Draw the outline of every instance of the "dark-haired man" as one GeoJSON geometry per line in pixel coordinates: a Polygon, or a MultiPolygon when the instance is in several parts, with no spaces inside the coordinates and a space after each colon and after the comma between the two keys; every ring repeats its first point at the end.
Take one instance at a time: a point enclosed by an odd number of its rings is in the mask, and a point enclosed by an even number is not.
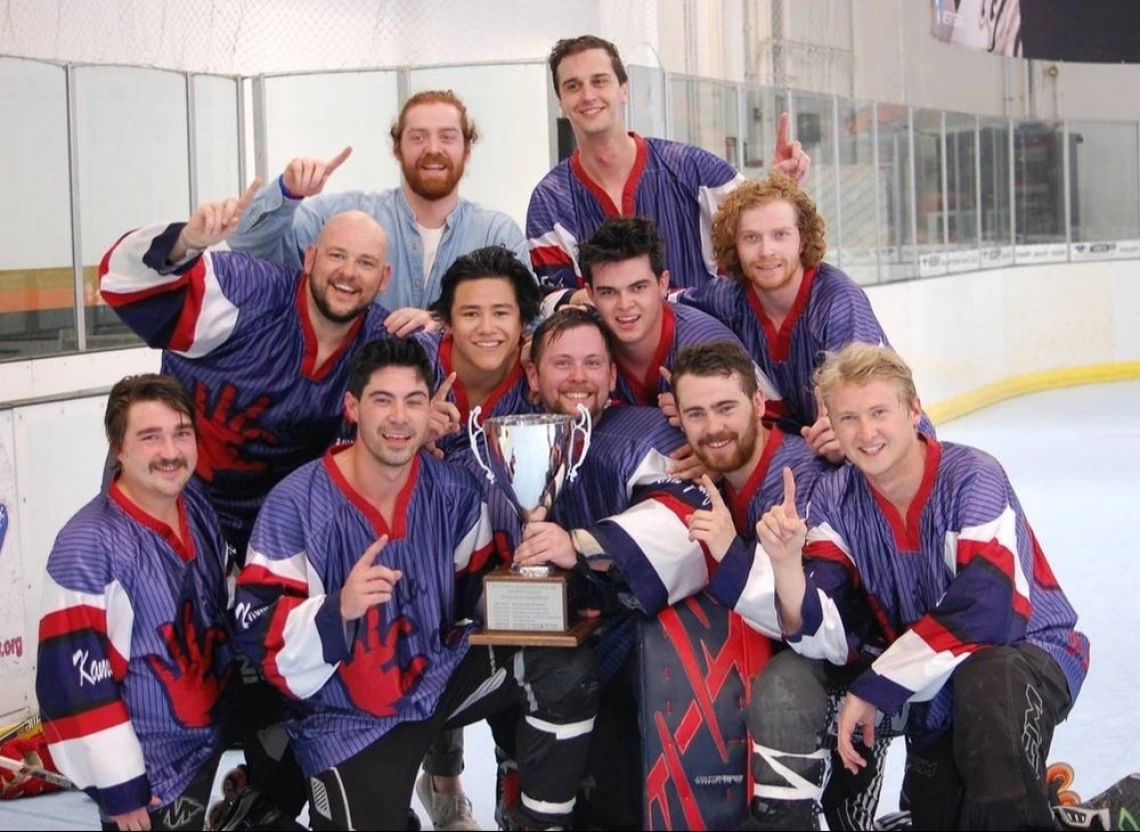
{"type": "Polygon", "coordinates": [[[344,403],[348,418],[357,425],[357,439],[296,470],[268,496],[254,529],[249,560],[238,581],[237,602],[247,613],[238,619],[236,637],[274,685],[297,702],[298,715],[289,729],[308,782],[313,829],[403,828],[417,770],[429,743],[441,729],[470,723],[506,708],[519,707],[521,801],[515,821],[527,828],[567,828],[592,731],[596,694],[591,651],[470,647],[464,619],[472,614],[493,541],[481,483],[459,466],[445,464],[420,450],[429,432],[432,370],[424,350],[414,341],[387,340],[367,344],[356,353],[344,403]]]}
{"type": "MultiPolygon", "coordinates": [[[[657,138],[647,138],[625,130],[624,108],[628,97],[628,76],[615,45],[601,38],[588,35],[557,41],[548,59],[555,94],[575,136],[576,151],[545,176],[533,191],[526,220],[532,266],[545,284],[571,292],[583,286],[576,248],[608,217],[639,215],[653,219],[667,243],[668,264],[676,287],[699,287],[717,272],[709,240],[709,228],[720,201],[745,179],[727,162],[702,148],[657,138]]],[[[811,161],[798,142],[788,142],[786,113],[781,119],[773,166],[799,179],[805,176],[811,161]]]]}
{"type": "Polygon", "coordinates": [[[520,358],[524,331],[539,314],[541,296],[531,274],[505,246],[491,246],[473,251],[456,259],[441,280],[441,295],[430,308],[446,325],[446,333],[423,333],[416,336],[434,365],[436,387],[445,390],[446,416],[436,425],[437,445],[447,460],[461,462],[478,473],[473,460],[469,458],[468,421],[472,409],[481,407],[480,422],[493,417],[534,411],[529,386],[520,358]]]}
{"type": "Polygon", "coordinates": [[[36,673],[36,691],[50,755],[59,770],[97,801],[104,830],[201,829],[222,747],[221,706],[232,660],[226,580],[226,545],[218,520],[194,474],[198,453],[192,403],[180,382],[169,376],[147,375],[124,378],[111,389],[104,424],[117,471],[110,485],[65,524],[48,556],[36,673]]]}
{"type": "MultiPolygon", "coordinates": [[[[463,465],[482,480],[482,474],[471,451],[468,430],[469,416],[475,407],[481,408],[480,424],[489,418],[533,411],[529,385],[520,360],[520,346],[524,329],[538,315],[541,296],[532,275],[507,247],[490,246],[459,256],[442,277],[440,295],[431,309],[447,325],[446,332],[419,333],[415,336],[430,358],[435,374],[433,382],[437,390],[433,423],[436,446],[445,460],[463,465]]],[[[416,792],[438,830],[477,829],[470,801],[464,792],[459,777],[464,767],[463,729],[442,731],[425,759],[424,774],[416,783],[416,792]]]]}

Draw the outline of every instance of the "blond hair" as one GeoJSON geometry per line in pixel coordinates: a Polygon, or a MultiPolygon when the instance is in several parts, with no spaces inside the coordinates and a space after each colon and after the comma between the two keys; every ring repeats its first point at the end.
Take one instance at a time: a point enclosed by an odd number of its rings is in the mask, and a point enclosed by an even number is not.
{"type": "Polygon", "coordinates": [[[733,190],[721,204],[714,218],[711,235],[715,258],[720,269],[727,275],[737,280],[745,280],[744,273],[737,249],[736,240],[742,215],[750,209],[776,201],[789,202],[795,210],[797,227],[801,240],[800,259],[805,269],[815,268],[822,261],[826,250],[824,218],[819,213],[813,200],[788,176],[779,172],[772,172],[767,179],[744,182],[733,190]]]}
{"type": "Polygon", "coordinates": [[[814,372],[814,383],[819,386],[825,401],[829,401],[837,387],[846,383],[863,387],[874,381],[884,381],[894,384],[898,391],[900,400],[909,408],[917,402],[918,397],[911,370],[902,358],[890,347],[859,342],[854,342],[838,351],[827,351],[824,364],[814,372]]]}

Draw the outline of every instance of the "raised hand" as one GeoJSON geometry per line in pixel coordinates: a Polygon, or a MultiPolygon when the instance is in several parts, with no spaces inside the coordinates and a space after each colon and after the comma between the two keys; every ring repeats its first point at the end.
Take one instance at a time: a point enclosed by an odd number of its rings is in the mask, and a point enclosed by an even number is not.
{"type": "Polygon", "coordinates": [[[431,399],[429,421],[428,444],[433,444],[444,436],[458,432],[461,427],[461,419],[458,407],[446,399],[457,378],[457,372],[452,372],[439,387],[431,399]]]}
{"type": "Polygon", "coordinates": [[[783,471],[784,489],[784,498],[782,502],[771,507],[756,524],[756,533],[761,544],[775,566],[801,561],[807,533],[806,523],[799,517],[795,502],[796,494],[794,475],[789,467],[785,467],[783,471]]]}
{"type": "Polygon", "coordinates": [[[302,198],[320,194],[329,178],[352,153],[352,146],[347,146],[329,161],[310,158],[295,158],[290,161],[282,175],[282,183],[286,191],[294,198],[302,198]]]}
{"type": "Polygon", "coordinates": [[[702,542],[708,548],[709,552],[718,563],[722,560],[736,537],[736,530],[732,514],[715,484],[706,474],[701,476],[701,484],[712,504],[711,510],[697,510],[691,514],[688,522],[689,540],[702,542]]]}
{"type": "Polygon", "coordinates": [[[431,333],[439,330],[442,326],[441,321],[429,311],[412,307],[408,307],[392,311],[383,323],[389,333],[398,338],[403,338],[422,328],[426,332],[431,333]]]}
{"type": "Polygon", "coordinates": [[[387,535],[383,535],[369,546],[350,572],[340,592],[340,610],[342,618],[346,623],[363,617],[372,607],[391,601],[395,586],[402,576],[402,572],[373,562],[390,540],[387,535]]]}
{"type": "Polygon", "coordinates": [[[213,724],[213,710],[228,680],[228,674],[215,672],[214,655],[216,647],[226,641],[227,635],[221,627],[209,627],[200,637],[191,606],[188,600],[182,607],[182,630],[181,637],[172,623],[162,624],[158,630],[170,653],[171,665],[157,655],[148,655],[147,660],[151,668],[166,689],[176,718],[184,728],[203,728],[213,724]]]}
{"type": "MultiPolygon", "coordinates": [[[[666,392],[658,394],[658,406],[671,425],[680,428],[681,424],[676,402],[675,396],[673,392],[666,392]]],[[[659,372],[662,378],[666,383],[671,385],[671,371],[664,367],[660,367],[659,372]]]]}
{"type": "Polygon", "coordinates": [[[400,666],[399,640],[414,631],[412,623],[404,616],[397,617],[383,630],[381,610],[375,606],[370,606],[360,627],[360,636],[354,643],[350,658],[340,664],[338,674],[352,701],[358,708],[377,717],[391,716],[398,712],[400,702],[415,689],[428,665],[428,659],[422,655],[413,656],[404,667],[400,666]]]}
{"type": "Polygon", "coordinates": [[[823,457],[833,464],[841,464],[845,457],[829,418],[820,388],[816,385],[814,393],[817,410],[817,421],[811,426],[801,428],[801,434],[807,441],[817,455],[823,457]]]}
{"type": "Polygon", "coordinates": [[[789,141],[790,115],[784,111],[778,120],[777,135],[777,141],[773,157],[771,171],[778,171],[789,176],[799,184],[806,176],[811,164],[811,157],[803,149],[802,144],[798,141],[789,141]]]}
{"type": "Polygon", "coordinates": [[[235,231],[261,185],[261,179],[255,179],[240,198],[231,198],[221,202],[205,203],[199,206],[182,230],[178,241],[181,251],[177,247],[170,259],[175,262],[181,259],[187,249],[203,250],[224,240],[235,231]]]}

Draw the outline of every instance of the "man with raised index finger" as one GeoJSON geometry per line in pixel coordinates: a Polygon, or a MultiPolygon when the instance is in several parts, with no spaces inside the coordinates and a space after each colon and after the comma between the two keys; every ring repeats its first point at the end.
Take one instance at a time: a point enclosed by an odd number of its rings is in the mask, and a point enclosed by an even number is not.
{"type": "Polygon", "coordinates": [[[848,464],[817,483],[806,518],[790,498],[768,511],[756,529],[770,559],[782,633],[795,652],[768,664],[758,683],[749,726],[756,744],[769,749],[772,782],[790,786],[754,807],[753,820],[763,829],[810,828],[812,789],[823,777],[820,736],[827,721],[828,693],[837,666],[854,670],[838,719],[838,750],[844,768],[857,775],[868,767],[866,746],[874,743],[880,718],[910,710],[905,718],[908,762],[903,788],[915,829],[1054,829],[1044,767],[1055,726],[1068,715],[1088,670],[1089,642],[1075,627],[1077,617],[1052,572],[1004,471],[997,461],[977,449],[936,440],[920,431],[921,411],[910,369],[889,347],[855,343],[828,357],[816,377],[848,464]]]}
{"type": "Polygon", "coordinates": [[[356,441],[294,471],[267,499],[254,529],[249,560],[238,581],[237,601],[250,611],[237,624],[235,637],[274,685],[296,702],[297,715],[288,728],[308,780],[313,829],[403,829],[419,764],[430,742],[445,727],[460,727],[511,707],[521,709],[516,728],[520,749],[521,802],[511,824],[533,829],[568,828],[590,738],[597,698],[591,650],[470,647],[468,637],[483,574],[491,560],[492,534],[481,483],[470,473],[421,451],[430,424],[432,370],[423,349],[413,339],[370,342],[357,352],[344,401],[347,417],[358,426],[356,441]]]}
{"type": "Polygon", "coordinates": [[[391,129],[392,148],[402,172],[401,186],[382,192],[347,191],[325,194],[326,182],[353,150],[347,147],[331,159],[296,158],[290,162],[281,176],[261,190],[230,244],[232,248],[295,267],[328,218],[347,209],[365,211],[383,227],[391,242],[390,254],[394,276],[390,285],[379,295],[378,302],[393,311],[388,327],[401,338],[421,327],[435,327],[427,308],[439,297],[441,278],[457,257],[485,246],[504,245],[529,266],[529,252],[520,227],[506,215],[461,198],[458,188],[479,133],[462,100],[451,91],[431,90],[416,93],[406,101],[391,129]]]}

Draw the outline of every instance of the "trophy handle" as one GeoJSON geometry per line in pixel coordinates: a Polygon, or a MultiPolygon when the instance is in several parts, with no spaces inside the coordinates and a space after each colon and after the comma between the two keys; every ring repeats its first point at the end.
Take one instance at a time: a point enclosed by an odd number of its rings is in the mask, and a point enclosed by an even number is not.
{"type": "MultiPolygon", "coordinates": [[[[573,425],[571,437],[580,432],[583,440],[582,448],[575,461],[571,464],[568,474],[568,479],[571,483],[576,479],[577,473],[584,461],[590,444],[592,432],[592,419],[589,411],[584,404],[579,404],[578,408],[580,415],[579,420],[573,425]]],[[[573,439],[570,452],[573,458],[573,439]]]]}
{"type": "Polygon", "coordinates": [[[478,439],[481,435],[486,440],[484,428],[477,422],[482,410],[481,406],[476,406],[470,411],[468,423],[468,431],[473,455],[480,468],[484,471],[489,482],[494,483],[495,478],[491,468],[483,459],[479,449],[478,439]]]}

